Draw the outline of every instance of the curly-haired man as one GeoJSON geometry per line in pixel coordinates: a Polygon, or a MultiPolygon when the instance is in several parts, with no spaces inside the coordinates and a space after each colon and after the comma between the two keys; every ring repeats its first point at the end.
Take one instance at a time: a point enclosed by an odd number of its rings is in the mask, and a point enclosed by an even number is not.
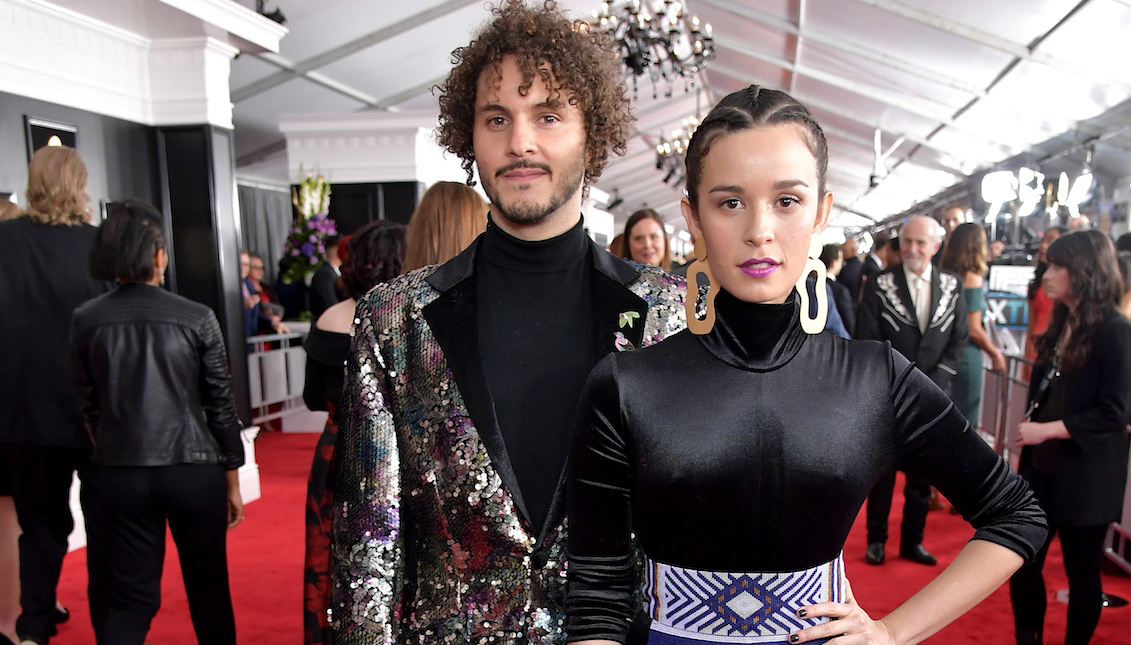
{"type": "Polygon", "coordinates": [[[443,265],[421,269],[379,286],[360,302],[343,396],[333,512],[332,611],[335,643],[556,643],[564,640],[565,535],[562,475],[582,386],[590,369],[605,353],[655,343],[683,327],[683,281],[654,268],[627,264],[588,240],[580,213],[585,185],[599,177],[610,147],[623,152],[631,117],[616,62],[603,37],[567,20],[550,1],[535,7],[508,0],[469,45],[453,53],[455,67],[441,90],[440,142],[462,159],[470,181],[476,168],[492,204],[488,229],[465,252],[443,265]]]}

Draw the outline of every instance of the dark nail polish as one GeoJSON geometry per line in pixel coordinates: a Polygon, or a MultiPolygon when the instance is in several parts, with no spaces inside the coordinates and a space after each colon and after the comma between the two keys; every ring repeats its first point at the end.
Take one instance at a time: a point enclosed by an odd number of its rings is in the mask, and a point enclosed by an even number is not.
{"type": "Polygon", "coordinates": [[[795,643],[799,642],[800,638],[798,634],[793,634],[789,636],[789,639],[790,643],[795,643]]]}
{"type": "Polygon", "coordinates": [[[807,617],[807,613],[808,613],[806,609],[799,609],[797,612],[798,617],[803,618],[807,617]]]}

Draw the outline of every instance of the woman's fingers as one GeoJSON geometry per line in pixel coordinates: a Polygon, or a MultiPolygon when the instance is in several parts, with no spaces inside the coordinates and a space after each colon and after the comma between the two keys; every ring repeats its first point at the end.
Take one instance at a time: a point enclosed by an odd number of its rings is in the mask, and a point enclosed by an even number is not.
{"type": "Polygon", "coordinates": [[[855,642],[878,643],[890,642],[890,637],[880,623],[872,620],[869,616],[857,603],[849,583],[845,579],[845,603],[823,603],[800,608],[797,615],[801,618],[811,618],[826,617],[829,621],[791,634],[788,639],[789,643],[802,643],[814,640],[839,637],[836,642],[848,645],[855,642]]]}

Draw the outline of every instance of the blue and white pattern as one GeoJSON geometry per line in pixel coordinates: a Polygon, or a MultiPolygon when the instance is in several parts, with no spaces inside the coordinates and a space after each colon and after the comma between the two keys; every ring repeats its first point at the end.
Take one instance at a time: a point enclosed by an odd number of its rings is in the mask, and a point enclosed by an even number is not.
{"type": "Polygon", "coordinates": [[[844,594],[843,558],[839,555],[834,561],[807,570],[781,573],[745,573],[706,571],[681,568],[649,560],[644,590],[648,600],[653,630],[674,636],[707,637],[707,642],[732,643],[781,643],[789,633],[824,622],[824,618],[802,619],[795,614],[800,607],[831,601],[842,602],[844,594]]]}

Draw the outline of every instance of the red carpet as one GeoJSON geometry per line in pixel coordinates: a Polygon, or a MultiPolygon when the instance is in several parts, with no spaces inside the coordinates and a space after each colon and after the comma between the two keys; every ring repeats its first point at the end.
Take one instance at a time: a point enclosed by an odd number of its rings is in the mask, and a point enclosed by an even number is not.
{"type": "MultiPolygon", "coordinates": [[[[246,506],[245,522],[229,535],[231,580],[239,638],[243,644],[301,643],[303,522],[306,479],[317,434],[263,433],[256,445],[262,479],[262,498],[246,506]]],[[[882,616],[919,589],[939,570],[895,558],[876,568],[863,561],[865,546],[864,523],[861,515],[845,546],[846,569],[859,603],[873,616],[882,616]]],[[[1012,613],[1005,587],[928,642],[943,644],[960,643],[1012,644],[1012,613]]],[[[156,645],[190,645],[195,644],[174,547],[170,539],[163,583],[163,604],[146,642],[156,645]]],[[[62,626],[54,642],[63,645],[94,645],[86,604],[85,550],[68,555],[59,589],[61,601],[72,611],[73,619],[62,626]]],[[[972,529],[959,518],[942,510],[930,513],[925,544],[945,565],[972,536],[972,529]]],[[[1104,610],[1093,645],[1114,645],[1131,643],[1131,606],[1104,610]]],[[[1046,645],[1062,644],[1066,606],[1050,600],[1046,631],[1046,645]]],[[[1067,587],[1058,545],[1054,543],[1045,568],[1050,596],[1067,587]]],[[[1104,591],[1131,600],[1131,576],[1105,575],[1104,591]]],[[[901,505],[902,478],[898,484],[891,520],[892,532],[897,535],[901,505]]],[[[888,542],[889,553],[898,552],[898,543],[888,542]]]]}

